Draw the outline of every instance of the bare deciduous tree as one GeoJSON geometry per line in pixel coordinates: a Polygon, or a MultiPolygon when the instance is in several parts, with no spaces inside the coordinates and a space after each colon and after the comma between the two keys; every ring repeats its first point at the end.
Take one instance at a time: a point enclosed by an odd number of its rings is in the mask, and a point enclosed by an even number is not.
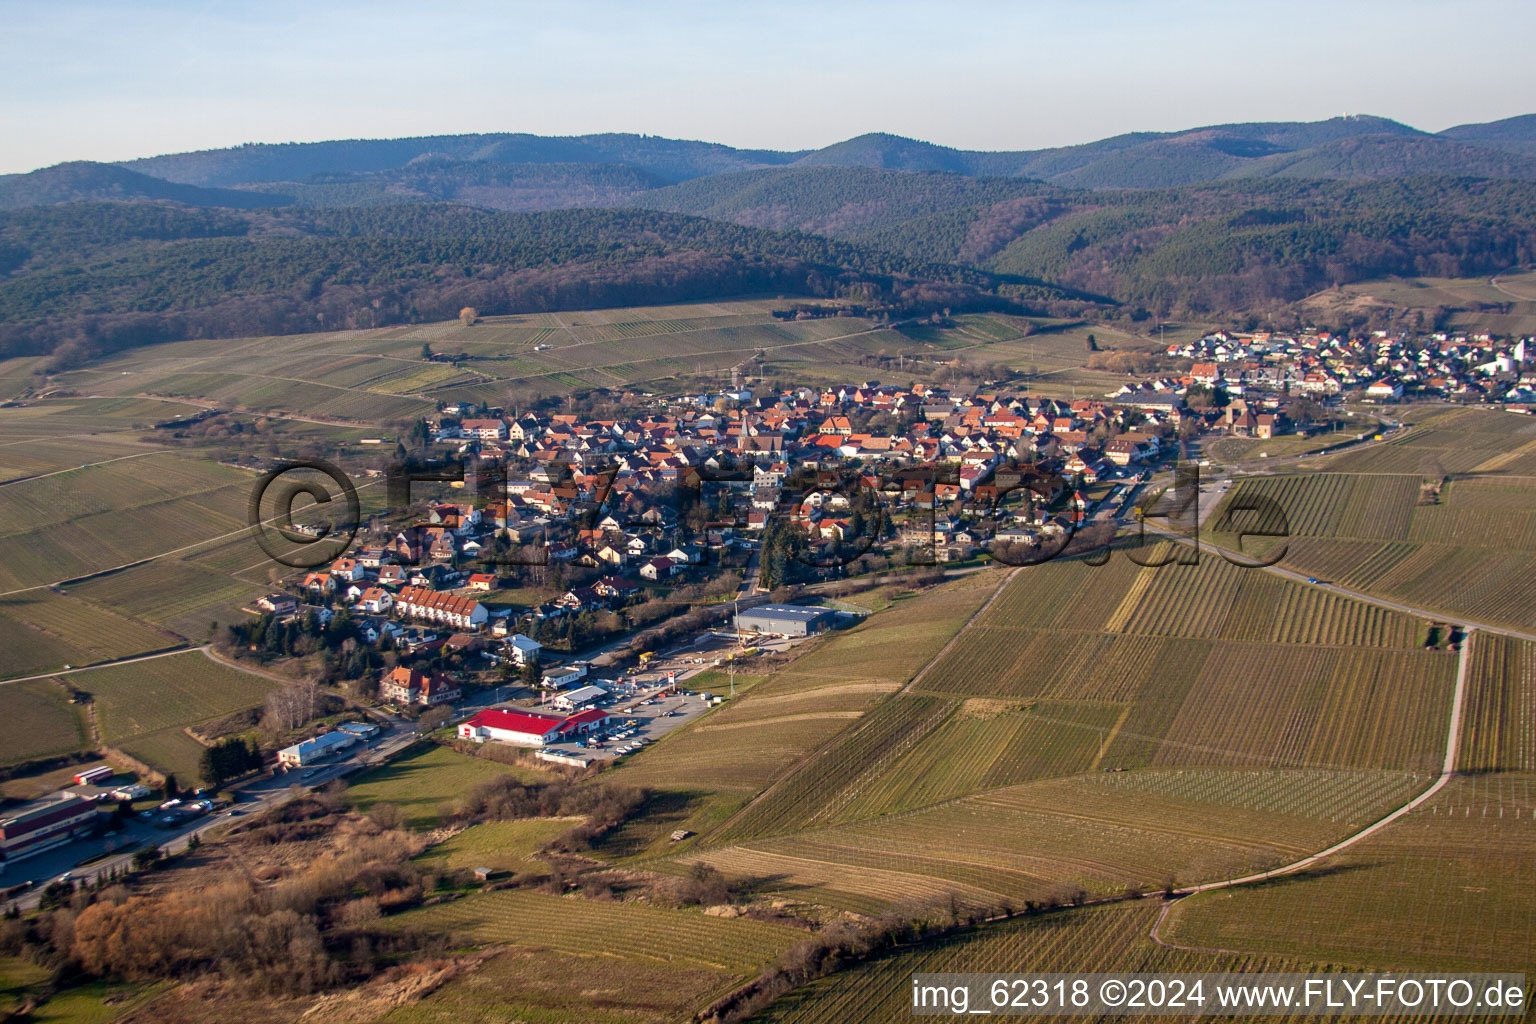
{"type": "Polygon", "coordinates": [[[266,699],[262,725],[270,732],[280,734],[293,731],[319,716],[322,706],[322,696],[318,685],[312,681],[304,681],[269,693],[266,699]]]}

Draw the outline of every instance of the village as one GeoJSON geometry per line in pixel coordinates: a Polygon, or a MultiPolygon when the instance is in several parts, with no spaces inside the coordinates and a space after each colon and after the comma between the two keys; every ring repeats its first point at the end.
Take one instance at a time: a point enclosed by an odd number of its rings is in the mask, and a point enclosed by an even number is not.
{"type": "Polygon", "coordinates": [[[309,715],[258,772],[218,799],[159,792],[91,775],[0,822],[9,861],[39,856],[42,872],[74,862],[82,844],[187,842],[225,818],[277,802],[296,785],[309,789],[381,765],[428,735],[462,746],[500,748],[578,770],[633,754],[732,696],[736,669],[859,619],[816,588],[927,568],[960,574],[993,562],[1019,564],[1092,523],[1118,528],[1143,485],[1174,464],[1209,463],[1208,445],[1221,439],[1312,439],[1307,454],[1349,446],[1393,429],[1360,407],[1424,398],[1493,404],[1524,413],[1536,376],[1522,372],[1527,344],[1442,336],[1420,346],[1399,338],[1216,333],[1164,350],[1155,369],[1095,398],[1031,395],[1027,381],[962,387],[865,381],[827,387],[773,387],[735,375],[727,387],[668,396],[628,393],[606,399],[600,415],[540,407],[521,412],[448,403],[420,426],[422,479],[444,481],[436,466],[464,467],[421,502],[390,510],[338,559],[283,579],[249,608],[252,619],[224,627],[222,656],[274,667],[320,651],[332,673],[321,679],[354,710],[341,718],[309,715]],[[100,799],[141,808],[104,835],[92,806],[100,799]],[[732,682],[706,690],[692,681],[710,671],[732,682]]]}
{"type": "MultiPolygon", "coordinates": [[[[759,603],[779,588],[914,566],[966,566],[1038,552],[1097,518],[1115,520],[1150,472],[1198,456],[1203,442],[1223,437],[1266,440],[1339,428],[1345,402],[1390,402],[1417,396],[1511,402],[1524,396],[1536,375],[1520,373],[1527,343],[1440,335],[1427,339],[1217,332],[1163,352],[1167,373],[1154,372],[1097,398],[1054,399],[1002,384],[962,389],[865,381],[832,387],[748,387],[739,373],[721,390],[668,396],[623,394],[602,418],[555,410],[521,412],[448,403],[420,429],[434,459],[470,466],[463,479],[401,523],[259,600],[253,612],[325,630],[336,614],[366,648],[392,652],[391,667],[364,691],[393,707],[429,708],[463,698],[457,678],[519,682],[540,699],[578,688],[607,695],[616,680],[587,679],[591,657],[619,664],[647,654],[624,639],[700,605],[759,603]]],[[[572,735],[593,731],[589,719],[555,723],[572,735]]],[[[1357,420],[1338,444],[1366,437],[1357,420]]]]}
{"type": "Polygon", "coordinates": [[[417,430],[424,445],[416,466],[465,466],[462,477],[379,519],[341,558],[288,577],[249,608],[253,619],[225,627],[224,654],[274,667],[319,651],[329,669],[321,682],[378,713],[359,721],[312,725],[277,751],[274,784],[318,785],[383,757],[408,737],[442,729],[457,742],[521,748],[538,758],[577,767],[632,754],[729,695],[684,688],[701,672],[729,667],[855,621],[817,589],[924,569],[961,573],[997,561],[1016,565],[1091,524],[1117,528],[1143,484],[1173,464],[1208,461],[1209,444],[1226,437],[1264,443],[1313,436],[1312,452],[1357,442],[1388,427],[1359,408],[1422,397],[1494,403],[1522,412],[1532,378],[1521,371],[1527,343],[1452,336],[1413,342],[1403,338],[1217,333],[1152,354],[1158,365],[1097,398],[1032,395],[1027,381],[959,387],[862,381],[836,386],[774,387],[736,372],[727,387],[663,396],[627,392],[575,410],[536,407],[522,412],[447,403],[417,430]]]}
{"type": "Polygon", "coordinates": [[[1272,397],[1278,393],[1354,397],[1370,401],[1437,398],[1475,402],[1509,403],[1522,412],[1536,397],[1536,372],[1523,370],[1531,338],[1499,340],[1488,334],[1463,335],[1437,332],[1420,339],[1375,330],[1369,336],[1345,337],[1323,332],[1286,336],[1263,331],[1245,335],[1222,331],[1210,334],[1193,343],[1166,346],[1167,357],[1194,360],[1189,380],[1208,387],[1221,387],[1229,396],[1256,394],[1272,397]]]}

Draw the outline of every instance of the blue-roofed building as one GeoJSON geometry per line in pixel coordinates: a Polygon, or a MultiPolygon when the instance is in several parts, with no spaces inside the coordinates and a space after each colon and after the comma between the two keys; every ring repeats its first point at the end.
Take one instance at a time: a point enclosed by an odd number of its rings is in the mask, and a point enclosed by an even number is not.
{"type": "Polygon", "coordinates": [[[278,752],[279,763],[291,767],[300,767],[315,763],[351,747],[361,742],[359,737],[349,732],[337,731],[320,735],[283,749],[278,752]]]}

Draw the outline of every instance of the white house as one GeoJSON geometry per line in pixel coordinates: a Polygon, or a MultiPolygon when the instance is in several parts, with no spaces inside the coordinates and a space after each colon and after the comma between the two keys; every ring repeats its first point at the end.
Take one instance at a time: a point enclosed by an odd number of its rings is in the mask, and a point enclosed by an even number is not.
{"type": "Polygon", "coordinates": [[[516,633],[508,641],[508,647],[513,663],[518,666],[522,666],[532,661],[537,661],[542,650],[542,644],[520,633],[516,633]]]}

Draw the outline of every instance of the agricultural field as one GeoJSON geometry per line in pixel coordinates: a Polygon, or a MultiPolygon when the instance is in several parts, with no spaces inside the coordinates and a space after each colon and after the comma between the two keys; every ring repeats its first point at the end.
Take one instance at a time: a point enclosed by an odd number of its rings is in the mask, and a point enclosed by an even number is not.
{"type": "Polygon", "coordinates": [[[181,726],[174,726],[116,741],[113,747],[163,773],[174,774],[184,785],[200,779],[201,758],[205,748],[181,726]]]}
{"type": "Polygon", "coordinates": [[[840,795],[839,819],[856,820],[934,804],[970,793],[1034,779],[1091,770],[1126,711],[1116,705],[1039,701],[1015,702],[975,698],[963,701],[920,744],[900,750],[896,758],[877,767],[877,774],[861,787],[840,795]]]}
{"type": "Polygon", "coordinates": [[[229,667],[193,651],[128,664],[105,667],[71,675],[71,684],[91,695],[101,739],[109,744],[164,729],[193,724],[259,704],[277,684],[261,676],[229,667]]]}
{"type": "Polygon", "coordinates": [[[526,890],[488,892],[391,918],[381,928],[417,928],[445,936],[456,946],[492,944],[499,949],[494,958],[414,1005],[400,1008],[382,1019],[399,1024],[521,1019],[555,1022],[633,1024],[679,1020],[751,976],[806,934],[798,929],[750,920],[706,916],[701,911],[553,896],[526,890]]]}
{"type": "Polygon", "coordinates": [[[415,1005],[400,1008],[382,1019],[397,1024],[457,1024],[462,1021],[523,1019],[555,1022],[633,1024],[679,1020],[751,976],[805,934],[797,929],[747,920],[710,917],[696,910],[673,910],[632,903],[609,903],[523,891],[490,892],[393,918],[383,927],[422,928],[461,944],[491,944],[508,948],[472,972],[453,981],[415,1005]]]}
{"type": "Polygon", "coordinates": [[[1204,764],[1374,768],[1426,772],[1442,760],[1455,674],[1455,657],[1452,653],[1223,643],[1215,646],[1202,669],[1189,685],[1167,728],[1158,733],[1140,727],[1142,719],[1135,712],[1105,758],[1107,764],[1127,766],[1139,763],[1155,734],[1161,738],[1149,755],[1151,764],[1204,764]]]}
{"type": "Polygon", "coordinates": [[[1403,802],[1426,785],[1442,761],[1457,655],[1421,646],[1425,625],[1412,617],[1207,557],[1197,565],[1143,568],[1118,555],[1099,568],[1066,559],[1013,572],[990,602],[975,602],[925,646],[931,663],[919,670],[864,656],[859,630],[886,630],[911,642],[941,591],[902,600],[849,633],[827,639],[737,702],[678,732],[619,770],[622,778],[675,791],[667,811],[609,855],[707,862],[730,874],[781,879],[780,893],[858,913],[877,913],[894,904],[953,896],[973,905],[1046,896],[1075,885],[1099,894],[1159,884],[1167,874],[1196,881],[1273,866],[1322,846],[1403,802]],[[716,754],[693,779],[665,775],[708,748],[716,754]],[[673,826],[701,833],[674,846],[664,841],[673,826]],[[1221,794],[1212,779],[1251,781],[1221,794]],[[887,665],[887,680],[866,677],[887,665]]]}
{"type": "Polygon", "coordinates": [[[683,860],[707,863],[729,874],[772,879],[776,891],[867,914],[902,901],[956,899],[977,906],[1061,896],[1077,887],[1095,895],[1112,895],[1132,884],[1150,890],[1171,877],[1181,880],[1217,878],[1279,866],[1373,821],[1429,783],[1428,777],[1403,772],[1185,768],[1086,774],[994,789],[913,811],[793,834],[694,848],[683,860]]]}
{"type": "Polygon", "coordinates": [[[12,439],[0,442],[0,485],[12,484],[17,481],[78,468],[84,464],[134,460],[159,450],[124,434],[105,434],[85,437],[12,439]]]}
{"type": "MultiPolygon", "coordinates": [[[[243,340],[178,342],[116,357],[89,368],[59,375],[55,383],[99,394],[140,395],[213,403],[223,408],[254,412],[292,412],[340,423],[396,424],[432,411],[438,401],[472,400],[500,405],[515,397],[625,384],[727,369],[758,352],[777,359],[837,362],[837,342],[875,331],[871,322],[857,318],[782,322],[771,316],[772,302],[748,301],[681,306],[493,317],[466,328],[457,322],[243,340]],[[430,346],[441,358],[423,359],[422,345],[430,346]]],[[[887,331],[885,345],[923,349],[887,331]]]]}
{"type": "MultiPolygon", "coordinates": [[[[537,1021],[541,1024],[664,1024],[685,1019],[742,980],[742,975],[689,962],[661,963],[649,958],[615,956],[593,950],[570,952],[534,947],[520,947],[500,952],[468,973],[454,979],[416,1003],[398,1007],[377,1020],[382,1024],[464,1024],[468,1022],[537,1021]]],[[[533,922],[533,931],[520,937],[521,941],[550,932],[551,921],[533,922]]],[[[594,947],[606,937],[593,937],[594,947]]]]}
{"type": "Polygon", "coordinates": [[[1201,895],[1179,902],[1161,933],[1167,941],[1322,959],[1360,967],[1522,971],[1536,969],[1536,778],[1526,772],[1458,777],[1432,799],[1378,833],[1302,875],[1262,885],[1201,895]]]}
{"type": "Polygon", "coordinates": [[[1021,741],[1038,763],[1007,749],[996,757],[1014,776],[983,768],[981,776],[998,782],[1105,767],[1181,764],[1278,765],[1426,770],[1441,756],[1445,714],[1424,715],[1424,708],[1448,709],[1455,657],[1418,647],[1420,624],[1411,617],[1207,557],[1198,565],[1143,568],[1115,558],[1100,569],[1069,561],[1024,569],[913,690],[923,695],[990,700],[1002,708],[1001,720],[985,725],[956,722],[933,734],[946,753],[916,752],[903,765],[942,764],[952,768],[982,758],[992,741],[1013,721],[1041,720],[1050,733],[1021,741]],[[1082,628],[1067,628],[1073,606],[1084,608],[1082,628]]]}
{"type": "MultiPolygon", "coordinates": [[[[93,398],[51,394],[44,396],[28,396],[0,409],[0,466],[24,470],[7,476],[30,475],[40,470],[75,468],[82,464],[104,461],[100,451],[110,458],[164,447],[142,436],[157,423],[200,411],[197,407],[178,402],[136,397],[93,398]]],[[[0,377],[11,362],[0,360],[0,377]]]]}
{"type": "Polygon", "coordinates": [[[1477,633],[1472,640],[1469,685],[1463,717],[1457,765],[1460,770],[1478,773],[1501,772],[1536,772],[1536,643],[1488,633],[1477,633]]]}
{"type": "Polygon", "coordinates": [[[750,920],[713,917],[699,911],[555,896],[526,890],[503,890],[489,892],[399,915],[381,924],[382,929],[421,928],[467,942],[529,945],[570,953],[586,953],[598,948],[611,955],[643,958],[660,963],[681,963],[745,973],[765,963],[802,935],[797,929],[750,920]]]}
{"type": "Polygon", "coordinates": [[[818,823],[837,820],[846,802],[854,798],[869,777],[878,775],[904,754],[921,744],[951,711],[946,702],[934,698],[901,696],[885,701],[853,724],[815,757],[802,762],[755,801],[711,835],[713,840],[725,842],[811,827],[818,823]]]}
{"type": "MultiPolygon", "coordinates": [[[[196,555],[166,557],[70,585],[68,593],[96,605],[136,616],[196,642],[206,641],[210,622],[231,623],[247,617],[239,610],[250,605],[271,587],[219,572],[192,560],[196,555]]],[[[271,564],[249,536],[240,537],[241,560],[261,563],[252,574],[271,564]]]]}
{"type": "Polygon", "coordinates": [[[1005,366],[1031,377],[1042,393],[1070,394],[1073,388],[1112,389],[1127,379],[1121,374],[1085,369],[1090,333],[1101,350],[1150,347],[1151,340],[1110,327],[991,314],[959,315],[946,326],[921,325],[892,330],[857,316],[783,322],[771,314],[784,300],[748,299],[713,303],[488,317],[467,328],[456,321],[362,330],[218,341],[184,341],[126,354],[55,377],[52,384],[98,395],[142,396],[214,404],[222,408],[255,413],[292,412],[334,423],[392,425],[432,411],[437,402],[470,400],[495,405],[589,388],[634,385],[724,371],[755,355],[763,359],[763,373],[812,382],[868,375],[868,360],[966,362],[1005,366]],[[422,346],[430,346],[434,359],[423,358],[422,346]]]}
{"type": "Polygon", "coordinates": [[[1530,272],[1487,278],[1386,278],[1355,282],[1317,293],[1296,305],[1312,315],[1350,311],[1356,314],[1380,308],[1405,316],[1421,314],[1425,323],[1434,323],[1437,314],[1444,329],[1461,332],[1519,336],[1536,332],[1536,285],[1530,272]]]}
{"type": "Polygon", "coordinates": [[[1003,576],[998,572],[983,572],[951,581],[917,597],[905,599],[852,628],[819,639],[786,668],[754,684],[749,691],[684,728],[676,730],[614,770],[613,781],[660,790],[668,795],[667,812],[648,815],[643,824],[622,829],[601,848],[606,856],[626,856],[668,849],[667,834],[679,827],[701,833],[734,815],[752,796],[775,782],[810,752],[858,727],[864,715],[922,671],[995,591],[1003,576]]]}
{"type": "MultiPolygon", "coordinates": [[[[1474,408],[1411,411],[1412,429],[1392,441],[1330,459],[1328,472],[1247,478],[1233,487],[1226,502],[1257,495],[1272,499],[1283,509],[1290,533],[1281,562],[1284,566],[1350,587],[1491,624],[1527,629],[1536,624],[1528,597],[1528,581],[1536,566],[1536,424],[1527,417],[1474,408]],[[1447,481],[1421,504],[1421,483],[1447,481]]],[[[1218,545],[1235,545],[1235,528],[1254,529],[1260,517],[1249,512],[1227,519],[1219,508],[1207,524],[1207,536],[1218,545]]],[[[1249,537],[1243,550],[1264,553],[1267,542],[1249,537]]]]}
{"type": "Polygon", "coordinates": [[[1212,437],[1201,441],[1201,454],[1218,465],[1241,463],[1260,458],[1288,458],[1315,451],[1338,442],[1338,436],[1326,432],[1312,435],[1292,434],[1263,439],[1234,436],[1212,437]]]}
{"type": "Polygon", "coordinates": [[[48,590],[33,590],[0,598],[0,645],[15,655],[0,670],[0,675],[29,675],[62,668],[66,664],[81,666],[176,646],[183,641],[177,635],[99,607],[78,598],[48,590]]]}
{"type": "Polygon", "coordinates": [[[458,753],[447,747],[429,745],[355,777],[346,792],[346,798],[353,807],[365,813],[375,804],[389,803],[403,810],[406,826],[417,830],[436,826],[443,807],[451,805],[477,782],[507,774],[529,781],[546,777],[533,769],[507,765],[458,753]]]}
{"type": "Polygon", "coordinates": [[[1417,472],[1389,475],[1379,469],[1368,476],[1329,472],[1242,479],[1227,499],[1228,504],[1262,498],[1272,502],[1284,515],[1283,523],[1251,513],[1238,513],[1234,518],[1235,524],[1248,528],[1285,525],[1293,536],[1328,537],[1385,541],[1408,540],[1422,478],[1417,472]]]}
{"type": "Polygon", "coordinates": [[[0,685],[0,762],[12,763],[74,751],[90,745],[82,708],[68,703],[64,687],[46,679],[0,685]]]}
{"type": "Polygon", "coordinates": [[[267,679],[213,662],[197,650],[142,661],[75,672],[52,679],[0,684],[0,759],[10,762],[102,746],[116,747],[162,772],[174,772],[184,780],[195,780],[203,747],[185,732],[185,727],[260,704],[275,684],[267,679]],[[90,704],[68,705],[66,688],[89,694],[90,704]]]}
{"type": "Polygon", "coordinates": [[[572,828],[581,818],[566,817],[525,819],[484,823],[472,826],[431,848],[417,859],[424,863],[429,863],[447,870],[470,869],[484,867],[515,873],[540,870],[543,866],[533,855],[544,844],[572,828]]]}
{"type": "Polygon", "coordinates": [[[33,587],[112,568],[244,528],[252,475],[216,463],[197,453],[159,453],[13,482],[0,488],[0,589],[9,590],[33,587]]]}
{"type": "MultiPolygon", "coordinates": [[[[988,925],[952,938],[931,941],[888,953],[790,993],[753,1019],[761,1024],[816,1024],[834,1020],[844,1024],[896,1024],[912,1019],[911,976],[916,973],[980,972],[1115,972],[1134,973],[1300,971],[1321,966],[1272,956],[1184,951],[1156,945],[1147,935],[1159,908],[1151,899],[1021,918],[988,925]]],[[[1115,1020],[1168,1019],[1124,1015],[1115,1020]]]]}

